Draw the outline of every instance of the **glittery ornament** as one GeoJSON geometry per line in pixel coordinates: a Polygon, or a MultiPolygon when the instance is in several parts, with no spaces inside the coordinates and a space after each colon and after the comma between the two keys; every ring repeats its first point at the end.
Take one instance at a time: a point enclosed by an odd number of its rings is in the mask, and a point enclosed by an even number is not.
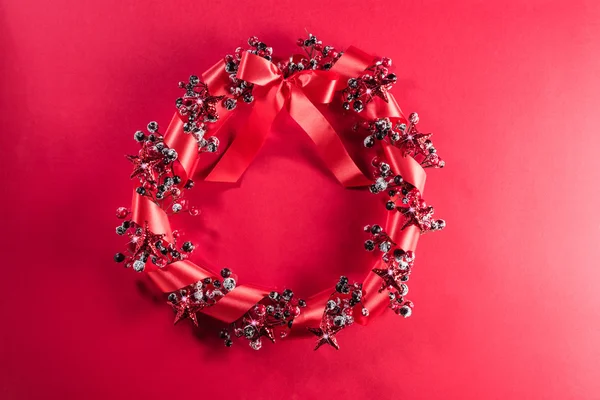
{"type": "Polygon", "coordinates": [[[145,270],[150,261],[152,265],[158,268],[162,268],[171,263],[186,259],[193,251],[195,246],[190,242],[184,242],[180,248],[177,240],[181,234],[179,231],[172,232],[173,242],[169,243],[163,234],[156,234],[151,231],[147,222],[143,227],[138,225],[131,220],[124,220],[121,225],[117,227],[117,234],[128,236],[130,240],[126,252],[114,257],[116,262],[125,262],[125,266],[130,265],[135,271],[140,272],[145,270]]]}
{"type": "MultiPolygon", "coordinates": [[[[441,219],[433,219],[434,207],[427,205],[422,198],[419,190],[411,184],[406,181],[399,175],[394,176],[389,164],[375,159],[373,163],[376,168],[376,174],[375,183],[370,186],[370,191],[375,194],[386,192],[389,198],[386,204],[386,209],[393,212],[400,212],[405,218],[401,230],[412,225],[416,226],[424,233],[429,231],[442,230],[445,226],[445,221],[441,219]]],[[[388,248],[388,244],[377,243],[381,246],[388,248]]]]}
{"type": "Polygon", "coordinates": [[[341,330],[351,326],[354,322],[354,313],[358,312],[363,315],[368,315],[368,310],[362,303],[364,294],[361,283],[356,283],[350,284],[347,277],[342,276],[336,285],[336,290],[331,294],[324,311],[319,327],[309,327],[309,331],[318,337],[315,349],[316,350],[325,344],[332,346],[337,350],[339,346],[335,335],[341,330]]]}
{"type": "Polygon", "coordinates": [[[304,300],[294,298],[294,294],[291,290],[287,289],[281,293],[273,291],[259,303],[254,306],[243,316],[232,324],[231,328],[237,337],[244,337],[250,341],[250,346],[254,349],[259,350],[262,346],[261,338],[265,338],[274,343],[277,336],[282,337],[287,336],[295,318],[301,314],[301,307],[307,306],[304,300]]]}
{"type": "Polygon", "coordinates": [[[216,152],[218,147],[219,142],[216,137],[204,138],[208,129],[208,125],[219,120],[219,116],[216,106],[221,100],[226,110],[231,110],[235,108],[235,99],[227,98],[224,96],[213,96],[209,93],[208,86],[196,76],[191,75],[188,82],[180,82],[179,87],[185,90],[185,94],[176,100],[176,106],[179,114],[185,121],[183,128],[185,133],[193,135],[196,140],[199,152],[216,152]]]}
{"type": "MultiPolygon", "coordinates": [[[[196,313],[207,307],[210,307],[217,303],[220,299],[229,293],[229,290],[221,285],[221,281],[217,278],[207,278],[205,282],[199,281],[187,287],[176,292],[173,292],[168,295],[168,302],[172,307],[176,314],[174,323],[176,324],[181,320],[187,318],[191,319],[194,325],[198,326],[198,322],[196,317],[196,313]]],[[[231,276],[230,279],[234,282],[233,285],[235,288],[235,281],[231,276]]]]}
{"type": "Polygon", "coordinates": [[[354,111],[359,113],[376,97],[380,97],[384,102],[389,102],[387,93],[396,82],[397,78],[395,74],[388,72],[392,61],[388,58],[382,58],[373,65],[367,68],[361,76],[354,78],[350,78],[347,83],[347,87],[342,92],[343,105],[345,109],[354,111]]]}

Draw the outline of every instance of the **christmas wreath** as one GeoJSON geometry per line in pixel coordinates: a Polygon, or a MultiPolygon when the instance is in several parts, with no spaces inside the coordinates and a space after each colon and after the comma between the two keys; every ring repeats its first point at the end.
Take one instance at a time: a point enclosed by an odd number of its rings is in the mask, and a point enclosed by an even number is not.
{"type": "Polygon", "coordinates": [[[326,343],[338,350],[337,333],[355,323],[363,324],[389,306],[399,316],[410,317],[414,304],[406,299],[417,240],[422,233],[443,229],[446,222],[433,217],[433,208],[422,199],[426,168],[445,166],[427,134],[418,131],[419,116],[413,112],[406,118],[389,91],[397,80],[389,58],[375,58],[353,47],[340,51],[310,35],[297,43],[304,53],[284,59],[273,59],[273,49],[253,36],[248,41],[249,49],[238,48],[199,77],[193,76],[178,85],[185,92],[176,101],[176,114],[163,133],[156,122],[149,122],[147,132],[137,131],[133,136],[140,146],[138,154],[126,156],[133,165],[131,176],[136,182],[131,208],[117,208],[117,217],[122,221],[115,231],[129,240],[125,250],[114,255],[115,261],[146,275],[165,295],[166,301],[175,311],[175,323],[187,318],[197,325],[197,313],[204,313],[229,325],[219,333],[226,346],[231,346],[233,337],[246,338],[253,349],[261,349],[264,337],[273,342],[290,334],[315,334],[317,339],[315,350],[326,343]],[[366,227],[365,250],[381,252],[381,256],[362,282],[351,282],[343,275],[333,288],[301,300],[289,289],[271,292],[238,282],[238,277],[227,268],[214,272],[192,262],[195,245],[170,228],[169,217],[174,214],[188,213],[193,216],[199,213],[183,195],[199,179],[217,182],[236,182],[260,149],[277,114],[285,108],[314,142],[318,153],[338,181],[345,187],[368,188],[373,194],[382,195],[389,215],[384,227],[376,224],[366,227]],[[351,138],[358,137],[373,154],[372,171],[365,175],[349,154],[336,128],[323,113],[326,108],[351,123],[351,138]],[[219,150],[219,132],[231,115],[243,107],[248,111],[244,131],[239,131],[220,157],[207,168],[199,168],[200,154],[215,153],[219,150]]]}

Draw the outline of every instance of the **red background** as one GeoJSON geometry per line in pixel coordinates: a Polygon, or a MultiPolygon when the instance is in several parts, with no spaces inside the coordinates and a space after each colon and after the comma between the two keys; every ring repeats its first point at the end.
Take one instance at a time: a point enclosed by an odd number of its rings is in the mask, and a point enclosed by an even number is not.
{"type": "MultiPolygon", "coordinates": [[[[51,398],[167,398],[206,397],[252,399],[496,399],[600,399],[600,296],[597,289],[600,223],[597,210],[599,190],[600,8],[595,1],[452,2],[424,1],[353,2],[345,0],[240,2],[5,0],[0,4],[0,95],[2,218],[0,397],[6,399],[51,398]],[[279,55],[289,54],[305,28],[336,47],[353,45],[393,59],[400,79],[393,92],[405,111],[419,111],[422,128],[434,132],[434,142],[449,166],[429,173],[425,197],[448,222],[447,230],[421,238],[409,296],[416,304],[414,316],[406,320],[387,312],[368,327],[356,326],[339,334],[340,352],[327,347],[313,353],[311,340],[287,340],[254,353],[242,340],[226,350],[214,336],[217,328],[210,320],[195,332],[186,324],[171,326],[172,312],[139,281],[140,276],[113,263],[111,257],[124,243],[115,233],[114,208],[130,203],[129,167],[122,154],[136,150],[131,135],[153,118],[166,127],[179,92],[175,82],[199,73],[254,34],[274,46],[279,55]]],[[[323,166],[305,135],[282,115],[267,144],[238,187],[203,184],[193,195],[204,211],[188,229],[207,258],[237,271],[247,282],[282,287],[286,282],[304,297],[331,285],[342,272],[361,278],[372,257],[361,249],[363,223],[376,222],[384,213],[371,195],[342,190],[323,166]]]]}

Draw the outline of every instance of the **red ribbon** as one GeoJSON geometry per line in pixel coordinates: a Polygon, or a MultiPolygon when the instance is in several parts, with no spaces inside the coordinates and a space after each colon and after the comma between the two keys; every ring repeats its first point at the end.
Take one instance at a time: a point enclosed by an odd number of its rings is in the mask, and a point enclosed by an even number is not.
{"type": "Polygon", "coordinates": [[[237,182],[254,158],[264,143],[269,132],[273,121],[282,109],[286,107],[291,117],[298,123],[314,142],[321,157],[340,183],[347,187],[365,186],[370,183],[353,161],[333,128],[314,104],[329,104],[333,98],[339,77],[334,72],[310,70],[299,72],[286,79],[275,64],[256,55],[246,52],[242,57],[238,68],[237,77],[255,85],[254,91],[255,103],[244,130],[239,132],[226,152],[206,178],[206,181],[237,182]]]}

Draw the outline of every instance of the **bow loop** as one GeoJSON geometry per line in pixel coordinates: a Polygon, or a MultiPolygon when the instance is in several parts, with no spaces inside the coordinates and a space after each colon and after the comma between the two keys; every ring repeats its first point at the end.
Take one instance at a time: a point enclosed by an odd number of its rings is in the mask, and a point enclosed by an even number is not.
{"type": "Polygon", "coordinates": [[[261,57],[249,52],[244,52],[240,60],[237,72],[236,77],[242,80],[249,82],[258,86],[266,86],[280,79],[283,79],[283,74],[275,64],[261,57]]]}

